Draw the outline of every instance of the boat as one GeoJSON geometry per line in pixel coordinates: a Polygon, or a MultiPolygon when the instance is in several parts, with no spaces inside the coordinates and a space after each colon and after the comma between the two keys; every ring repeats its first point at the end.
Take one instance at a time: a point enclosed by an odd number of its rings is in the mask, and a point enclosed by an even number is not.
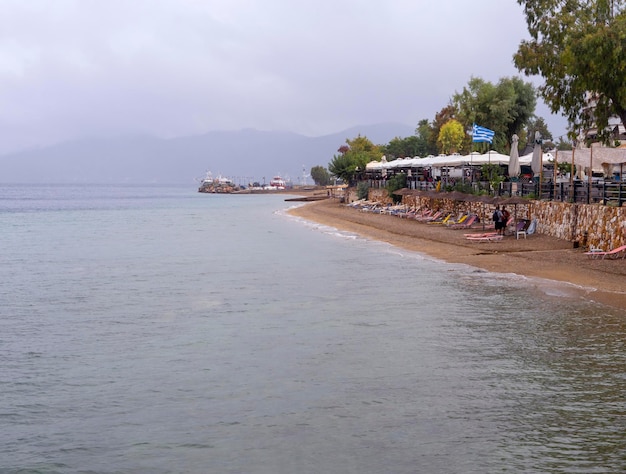
{"type": "Polygon", "coordinates": [[[206,193],[230,193],[241,190],[241,188],[228,178],[218,175],[217,177],[213,177],[211,172],[208,170],[206,177],[202,181],[200,186],[197,192],[206,193]]]}
{"type": "Polygon", "coordinates": [[[280,176],[279,177],[278,175],[273,177],[270,181],[270,186],[276,189],[285,189],[286,187],[286,183],[284,179],[280,176]]]}

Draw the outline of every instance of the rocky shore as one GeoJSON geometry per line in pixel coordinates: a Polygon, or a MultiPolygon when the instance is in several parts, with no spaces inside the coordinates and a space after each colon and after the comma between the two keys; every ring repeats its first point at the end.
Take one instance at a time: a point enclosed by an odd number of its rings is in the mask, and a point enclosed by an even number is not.
{"type": "Polygon", "coordinates": [[[420,252],[450,262],[467,264],[493,272],[511,273],[571,283],[580,287],[580,296],[626,310],[626,259],[610,260],[590,259],[581,248],[574,248],[571,242],[536,233],[525,239],[518,239],[510,235],[498,242],[470,242],[463,236],[468,230],[455,230],[440,226],[427,224],[390,215],[363,212],[345,205],[334,198],[310,203],[290,210],[292,214],[311,221],[356,233],[365,237],[386,242],[413,251],[420,252]]]}

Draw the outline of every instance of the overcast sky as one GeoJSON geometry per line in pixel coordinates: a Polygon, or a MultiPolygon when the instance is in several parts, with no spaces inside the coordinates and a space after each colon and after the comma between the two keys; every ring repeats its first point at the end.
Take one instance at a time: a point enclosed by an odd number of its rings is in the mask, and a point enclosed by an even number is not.
{"type": "MultiPolygon", "coordinates": [[[[519,75],[512,62],[512,56],[527,33],[521,8],[515,0],[455,0],[439,1],[393,0],[367,1],[345,0],[0,0],[0,152],[26,147],[43,145],[79,137],[140,133],[168,137],[247,128],[291,131],[313,136],[337,132],[356,125],[398,121],[413,126],[422,118],[430,119],[475,75],[495,84],[500,78],[519,75]]],[[[553,117],[542,103],[536,112],[545,118],[554,136],[565,133],[565,119],[553,117]]],[[[539,79],[523,78],[538,85],[539,79]]]]}

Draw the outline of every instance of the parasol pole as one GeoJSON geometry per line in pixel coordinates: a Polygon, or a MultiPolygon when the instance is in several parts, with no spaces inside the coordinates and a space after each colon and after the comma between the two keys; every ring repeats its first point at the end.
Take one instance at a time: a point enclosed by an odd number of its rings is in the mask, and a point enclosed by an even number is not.
{"type": "Polygon", "coordinates": [[[543,184],[543,146],[542,144],[540,151],[541,149],[541,153],[539,156],[539,163],[541,164],[541,168],[539,168],[539,199],[541,199],[541,187],[543,184]]]}
{"type": "Polygon", "coordinates": [[[570,175],[570,186],[573,187],[574,173],[575,163],[574,165],[575,148],[576,150],[575,145],[572,150],[572,157],[570,175]]]}
{"type": "Polygon", "coordinates": [[[587,197],[587,204],[591,204],[591,186],[593,182],[593,146],[592,144],[590,148],[589,159],[589,193],[587,197]]]}
{"type": "Polygon", "coordinates": [[[557,189],[557,179],[558,159],[558,148],[555,153],[554,164],[553,174],[554,186],[554,197],[556,197],[557,189]]]}

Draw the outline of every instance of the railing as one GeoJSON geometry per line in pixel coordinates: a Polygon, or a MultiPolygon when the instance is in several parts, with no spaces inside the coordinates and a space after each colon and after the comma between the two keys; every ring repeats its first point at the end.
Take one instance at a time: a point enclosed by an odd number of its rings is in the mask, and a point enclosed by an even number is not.
{"type": "MultiPolygon", "coordinates": [[[[526,180],[516,182],[509,181],[501,183],[498,189],[493,191],[496,195],[531,197],[544,200],[578,203],[601,203],[612,206],[620,207],[626,203],[626,181],[593,181],[590,186],[588,182],[577,180],[570,182],[559,182],[555,184],[551,181],[540,183],[526,180]]],[[[436,188],[438,182],[415,177],[407,177],[407,188],[419,190],[430,190],[436,188]]],[[[387,178],[391,176],[385,177],[369,177],[363,176],[362,180],[368,183],[369,187],[377,189],[386,187],[387,178]]],[[[489,183],[473,181],[471,185],[474,190],[489,189],[489,183]]],[[[458,183],[443,182],[442,186],[448,186],[458,183]]],[[[470,184],[469,181],[465,181],[465,184],[470,184]]],[[[458,180],[459,184],[464,181],[458,180]]]]}
{"type": "Polygon", "coordinates": [[[592,182],[590,187],[589,182],[575,181],[572,183],[567,182],[554,184],[555,183],[543,183],[540,192],[538,195],[540,199],[545,200],[578,203],[601,203],[612,206],[621,207],[626,201],[626,183],[613,181],[597,182],[592,182]]]}

